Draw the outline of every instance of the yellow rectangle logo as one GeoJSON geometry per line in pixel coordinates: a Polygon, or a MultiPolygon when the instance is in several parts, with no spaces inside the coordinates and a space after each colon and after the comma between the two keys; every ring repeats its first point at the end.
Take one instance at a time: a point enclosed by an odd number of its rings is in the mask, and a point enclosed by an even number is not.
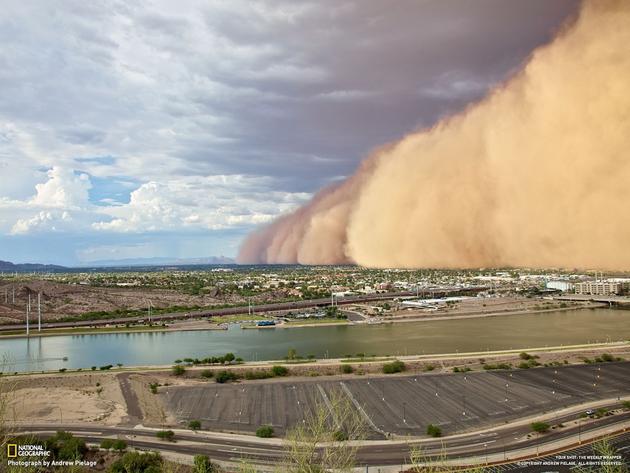
{"type": "Polygon", "coordinates": [[[15,444],[7,444],[7,457],[10,458],[16,458],[17,456],[17,445],[15,444]]]}

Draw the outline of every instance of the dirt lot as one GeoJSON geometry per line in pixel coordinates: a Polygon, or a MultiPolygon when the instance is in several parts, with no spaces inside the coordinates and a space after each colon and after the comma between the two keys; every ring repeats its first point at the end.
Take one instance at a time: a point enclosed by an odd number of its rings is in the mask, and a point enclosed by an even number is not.
{"type": "Polygon", "coordinates": [[[106,374],[69,374],[67,375],[41,375],[2,380],[2,390],[8,400],[8,416],[10,421],[31,422],[96,422],[112,425],[118,424],[126,417],[126,406],[116,377],[106,374]]]}

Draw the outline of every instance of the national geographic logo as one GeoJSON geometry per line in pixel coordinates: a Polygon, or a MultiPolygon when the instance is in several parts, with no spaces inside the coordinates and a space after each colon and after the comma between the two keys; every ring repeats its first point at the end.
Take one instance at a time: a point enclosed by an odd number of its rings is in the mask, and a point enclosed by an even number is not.
{"type": "Polygon", "coordinates": [[[16,458],[17,456],[17,444],[7,444],[7,457],[10,458],[16,458]]]}

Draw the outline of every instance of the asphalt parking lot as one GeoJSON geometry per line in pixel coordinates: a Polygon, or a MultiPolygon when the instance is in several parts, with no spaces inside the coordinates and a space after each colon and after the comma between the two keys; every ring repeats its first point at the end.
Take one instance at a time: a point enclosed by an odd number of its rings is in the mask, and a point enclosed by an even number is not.
{"type": "Polygon", "coordinates": [[[550,368],[414,376],[362,377],[352,376],[343,380],[320,379],[293,381],[262,381],[221,385],[210,381],[208,385],[169,387],[161,394],[168,408],[183,424],[193,419],[201,421],[203,429],[239,432],[253,432],[261,425],[272,425],[277,434],[282,434],[319,406],[326,406],[326,400],[338,396],[346,396],[357,410],[362,410],[375,437],[386,433],[424,435],[428,424],[439,425],[445,435],[503,423],[510,420],[592,400],[630,396],[630,362],[620,362],[550,368]]]}

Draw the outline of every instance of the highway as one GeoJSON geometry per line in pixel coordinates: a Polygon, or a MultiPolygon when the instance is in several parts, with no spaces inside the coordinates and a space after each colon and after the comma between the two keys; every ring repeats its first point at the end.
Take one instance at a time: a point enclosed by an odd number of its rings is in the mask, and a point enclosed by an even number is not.
{"type": "MultiPolygon", "coordinates": [[[[151,316],[152,322],[157,323],[181,319],[234,315],[245,313],[249,308],[245,306],[222,308],[199,311],[169,313],[151,316]]],[[[63,322],[50,322],[42,323],[42,329],[88,327],[136,323],[144,317],[128,317],[92,320],[82,320],[63,322]]],[[[257,305],[250,307],[254,313],[261,313],[327,306],[330,302],[330,298],[315,299],[257,305]]],[[[392,299],[399,297],[411,297],[416,295],[416,291],[405,291],[376,294],[349,296],[334,299],[340,305],[345,305],[357,303],[392,299]]],[[[422,292],[431,294],[431,297],[444,296],[455,293],[469,294],[482,291],[488,288],[481,286],[462,288],[444,288],[426,289],[422,292]]],[[[25,329],[25,323],[20,324],[0,325],[0,332],[25,329]]]]}
{"type": "MultiPolygon", "coordinates": [[[[229,462],[239,461],[244,458],[254,463],[265,464],[278,462],[284,455],[284,448],[280,442],[273,443],[253,437],[217,435],[177,431],[174,442],[161,441],[155,438],[155,429],[64,424],[54,425],[32,424],[14,428],[15,433],[29,433],[45,437],[53,434],[58,430],[67,430],[91,443],[99,443],[104,438],[123,438],[129,446],[141,449],[192,455],[204,454],[215,460],[229,462]]],[[[414,444],[420,446],[427,457],[445,454],[450,458],[464,458],[499,455],[509,463],[519,459],[544,457],[546,453],[557,449],[556,443],[561,440],[572,439],[572,443],[561,451],[583,448],[591,431],[607,427],[622,435],[630,420],[630,411],[596,420],[591,420],[582,424],[539,436],[527,436],[530,432],[529,425],[500,427],[490,431],[474,432],[449,438],[422,441],[414,444]],[[578,446],[578,436],[585,442],[578,446]],[[541,456],[536,457],[536,449],[541,456]]],[[[357,452],[357,465],[362,466],[385,466],[406,465],[409,460],[410,443],[399,441],[364,442],[357,452]]],[[[558,417],[559,421],[566,423],[577,416],[577,412],[558,417]]],[[[622,446],[629,445],[627,434],[617,443],[622,446]]]]}

